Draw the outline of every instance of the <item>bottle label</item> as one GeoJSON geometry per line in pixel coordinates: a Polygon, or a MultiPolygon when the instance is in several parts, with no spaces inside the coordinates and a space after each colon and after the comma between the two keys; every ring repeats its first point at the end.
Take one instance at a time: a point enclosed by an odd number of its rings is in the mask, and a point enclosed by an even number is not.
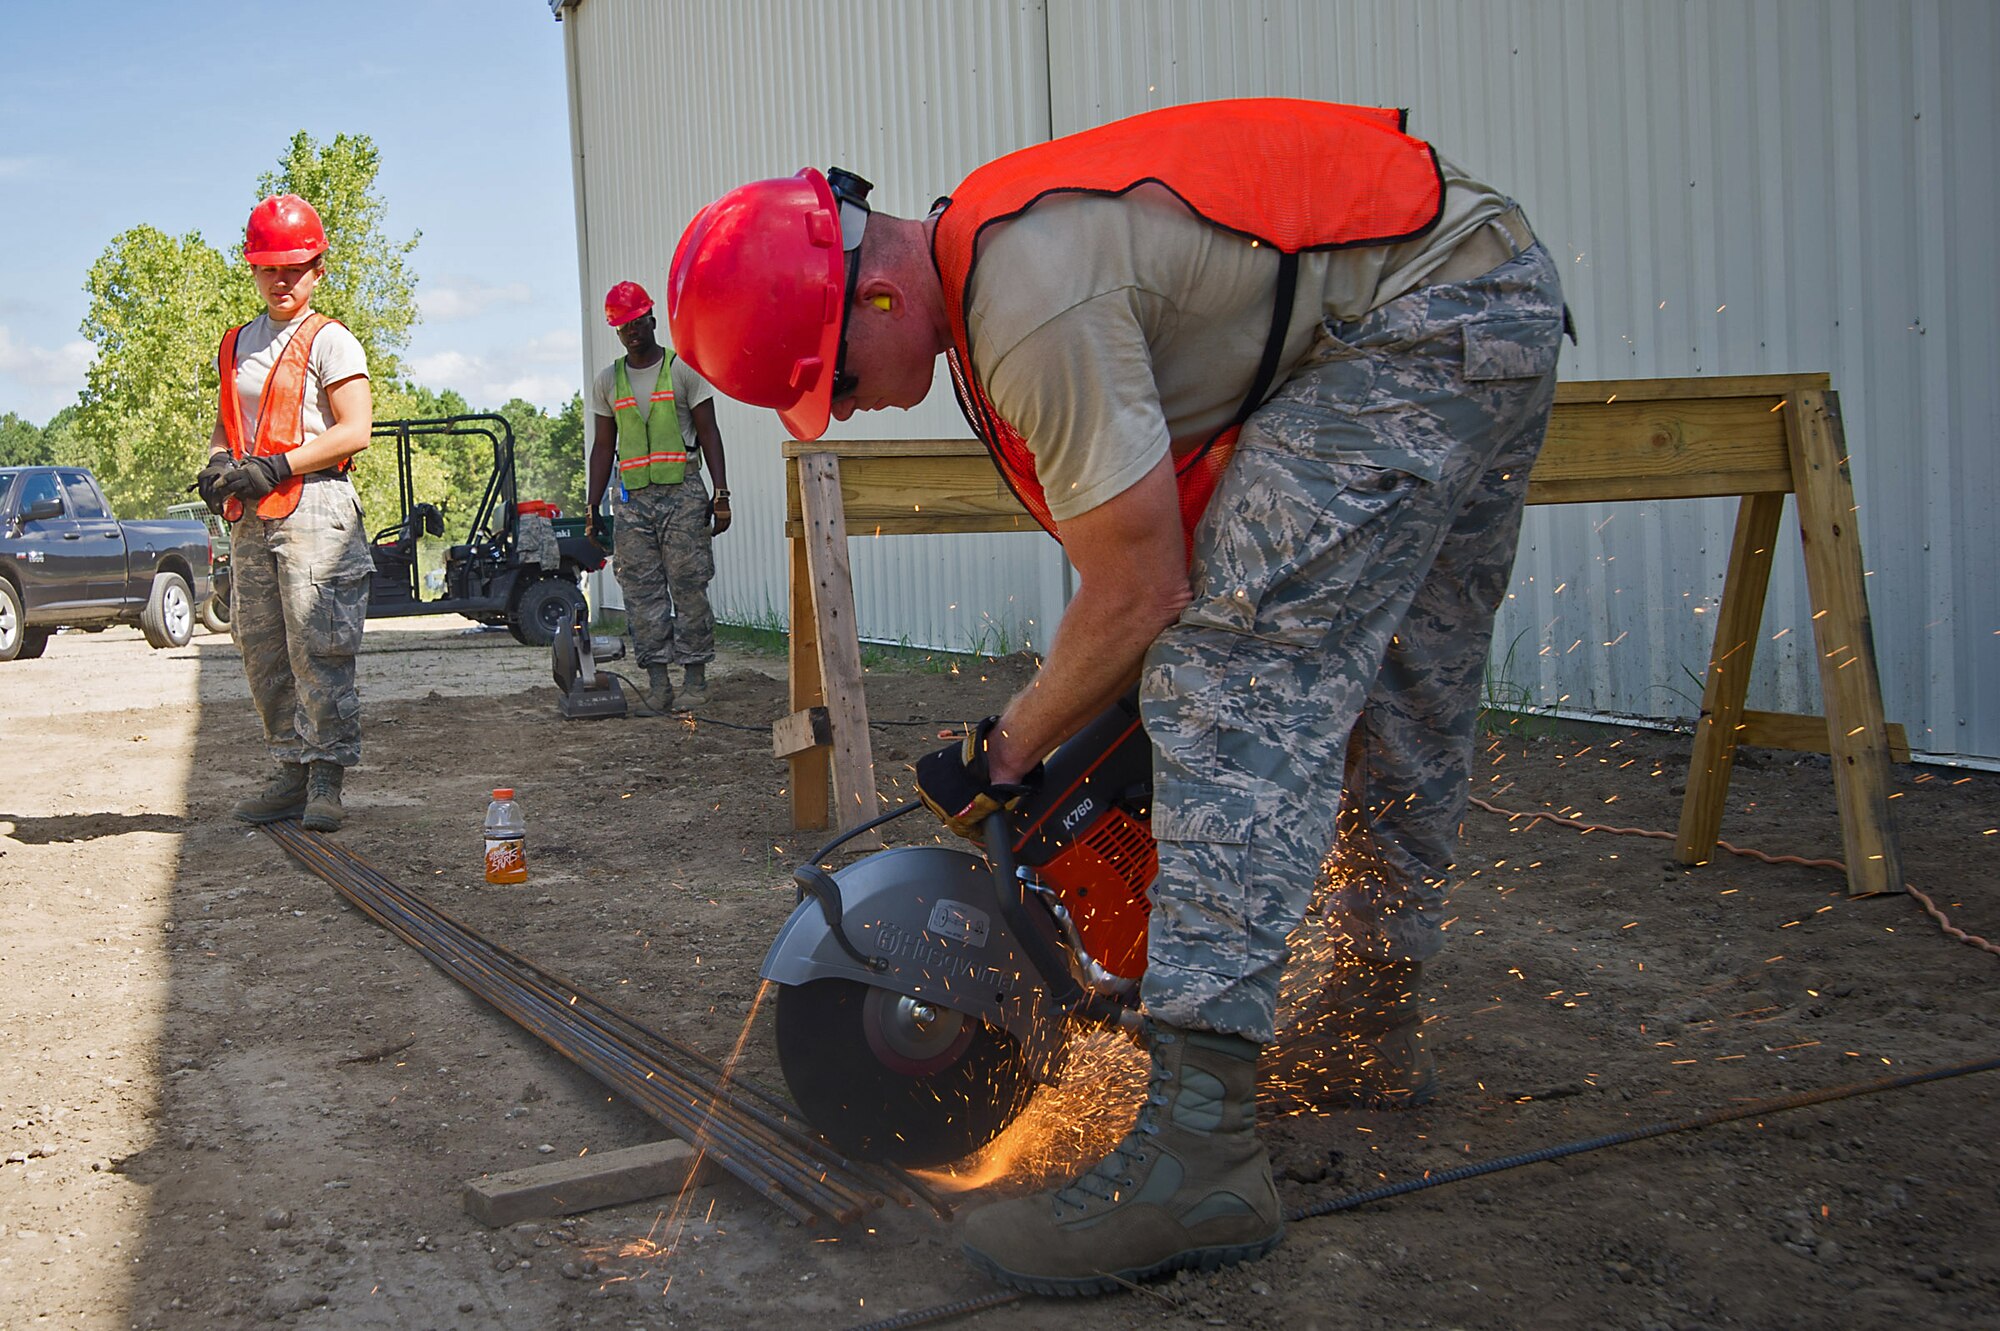
{"type": "Polygon", "coordinates": [[[488,882],[507,883],[524,881],[526,877],[524,839],[519,837],[487,837],[485,841],[486,878],[488,882]]]}

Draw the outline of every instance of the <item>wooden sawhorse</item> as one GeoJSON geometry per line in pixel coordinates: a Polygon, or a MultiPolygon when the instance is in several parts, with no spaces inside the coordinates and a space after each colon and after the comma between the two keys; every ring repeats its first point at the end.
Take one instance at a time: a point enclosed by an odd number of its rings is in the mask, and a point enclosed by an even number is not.
{"type": "MultiPolygon", "coordinates": [[[[1529,504],[1738,496],[1740,504],[1686,786],[1676,854],[1687,865],[1707,862],[1718,839],[1736,748],[1742,743],[1830,754],[1852,896],[1902,891],[1901,869],[1888,806],[1890,762],[1908,760],[1907,742],[1883,714],[1848,459],[1837,399],[1825,374],[1561,383],[1546,445],[1530,477],[1529,504]],[[1787,493],[1795,494],[1825,709],[1824,717],[1748,711],[1744,703],[1787,493]]],[[[845,536],[1036,530],[975,440],[787,443],[787,533],[791,554],[791,715],[774,725],[774,755],[790,760],[794,827],[825,827],[830,793],[840,828],[851,828],[879,813],[845,536]]]]}

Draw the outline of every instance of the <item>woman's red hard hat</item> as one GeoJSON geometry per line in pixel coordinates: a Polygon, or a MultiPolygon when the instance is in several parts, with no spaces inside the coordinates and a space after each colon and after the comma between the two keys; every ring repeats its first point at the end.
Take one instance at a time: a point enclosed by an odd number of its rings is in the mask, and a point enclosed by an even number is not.
{"type": "Polygon", "coordinates": [[[307,201],[292,193],[265,198],[251,212],[245,230],[244,261],[253,265],[271,267],[306,263],[325,252],[328,246],[320,217],[307,201]]]}

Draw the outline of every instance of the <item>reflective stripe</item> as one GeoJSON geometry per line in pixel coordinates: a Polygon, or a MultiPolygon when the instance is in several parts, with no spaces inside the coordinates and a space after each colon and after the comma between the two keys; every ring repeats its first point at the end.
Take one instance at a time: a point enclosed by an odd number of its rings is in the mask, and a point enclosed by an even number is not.
{"type": "Polygon", "coordinates": [[[655,463],[672,464],[686,464],[690,454],[683,452],[657,452],[643,456],[620,459],[618,465],[621,472],[647,467],[655,463]]]}
{"type": "Polygon", "coordinates": [[[613,404],[614,411],[636,407],[636,398],[628,396],[616,399],[613,404]]]}

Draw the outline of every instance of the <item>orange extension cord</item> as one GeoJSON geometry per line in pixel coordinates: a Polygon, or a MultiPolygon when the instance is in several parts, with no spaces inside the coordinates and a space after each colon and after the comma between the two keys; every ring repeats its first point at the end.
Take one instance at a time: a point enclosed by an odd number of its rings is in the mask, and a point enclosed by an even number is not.
{"type": "MultiPolygon", "coordinates": [[[[1508,810],[1476,797],[1469,797],[1470,803],[1490,813],[1505,817],[1510,821],[1522,818],[1530,819],[1523,831],[1542,820],[1586,832],[1600,832],[1664,840],[1676,840],[1676,834],[1658,830],[1593,824],[1545,812],[1527,813],[1508,810]]],[[[1912,884],[1905,882],[1904,888],[1937,923],[1945,936],[2000,957],[2000,947],[1980,936],[1969,934],[1953,925],[1931,898],[1912,884]]],[[[1847,872],[1844,862],[1836,859],[1810,859],[1788,855],[1774,856],[1758,850],[1738,847],[1719,839],[1716,845],[1732,854],[1771,864],[1789,864],[1847,872]]]]}

